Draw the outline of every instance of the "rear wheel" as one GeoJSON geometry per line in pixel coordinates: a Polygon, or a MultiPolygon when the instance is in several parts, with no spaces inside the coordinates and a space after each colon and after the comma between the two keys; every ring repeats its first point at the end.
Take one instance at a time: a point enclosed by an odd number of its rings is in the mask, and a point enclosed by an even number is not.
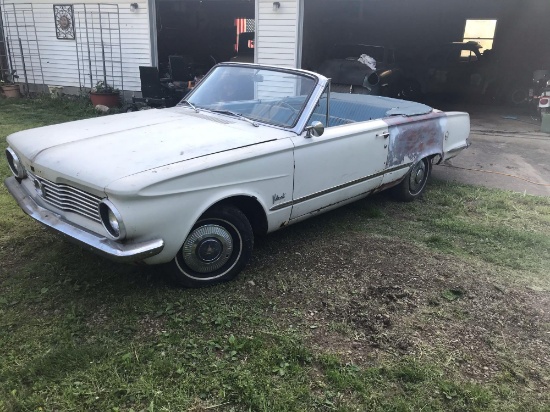
{"type": "Polygon", "coordinates": [[[200,287],[223,282],[233,279],[244,267],[251,256],[253,245],[253,231],[247,218],[239,209],[233,206],[220,206],[207,211],[197,222],[193,227],[175,258],[168,265],[168,271],[175,282],[184,287],[200,287]]]}
{"type": "Polygon", "coordinates": [[[421,196],[425,189],[431,170],[432,165],[430,158],[423,158],[414,164],[411,169],[402,182],[390,189],[393,196],[399,200],[406,201],[411,201],[421,196]]]}

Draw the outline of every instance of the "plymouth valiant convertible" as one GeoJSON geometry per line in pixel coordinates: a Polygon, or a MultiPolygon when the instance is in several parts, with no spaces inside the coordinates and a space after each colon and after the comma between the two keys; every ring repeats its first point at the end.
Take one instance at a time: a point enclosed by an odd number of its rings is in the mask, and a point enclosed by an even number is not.
{"type": "Polygon", "coordinates": [[[135,112],[84,120],[19,132],[8,136],[7,160],[14,176],[5,181],[7,188],[23,210],[37,221],[90,250],[117,261],[164,265],[178,283],[189,288],[231,280],[243,269],[251,255],[255,236],[262,235],[385,189],[391,190],[396,197],[406,201],[416,199],[425,189],[432,166],[454,156],[469,145],[469,115],[461,112],[442,112],[422,104],[383,97],[330,92],[330,80],[316,73],[250,64],[226,63],[215,66],[191,93],[175,107],[135,112]]]}

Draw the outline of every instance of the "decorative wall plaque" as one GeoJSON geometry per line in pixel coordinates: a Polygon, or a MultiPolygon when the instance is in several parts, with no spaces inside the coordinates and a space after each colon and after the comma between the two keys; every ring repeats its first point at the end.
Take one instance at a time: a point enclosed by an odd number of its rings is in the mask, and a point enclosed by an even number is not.
{"type": "Polygon", "coordinates": [[[53,5],[56,33],[57,39],[68,40],[75,40],[74,20],[73,5],[53,5]]]}

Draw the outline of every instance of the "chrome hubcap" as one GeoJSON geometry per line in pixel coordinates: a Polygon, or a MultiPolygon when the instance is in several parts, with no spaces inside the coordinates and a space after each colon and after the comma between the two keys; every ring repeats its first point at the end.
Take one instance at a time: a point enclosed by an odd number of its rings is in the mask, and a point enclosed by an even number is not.
{"type": "Polygon", "coordinates": [[[414,193],[418,191],[422,188],[426,174],[426,166],[424,161],[419,161],[412,171],[410,177],[410,190],[414,193]]]}
{"type": "Polygon", "coordinates": [[[222,226],[212,224],[208,224],[197,228],[189,235],[184,244],[182,250],[183,258],[186,265],[191,269],[200,273],[208,273],[216,270],[220,268],[230,259],[233,249],[233,240],[230,233],[222,226]]]}
{"type": "Polygon", "coordinates": [[[223,247],[221,243],[218,239],[208,238],[204,240],[197,246],[196,251],[197,257],[201,260],[205,262],[212,262],[219,258],[223,250],[223,247]]]}

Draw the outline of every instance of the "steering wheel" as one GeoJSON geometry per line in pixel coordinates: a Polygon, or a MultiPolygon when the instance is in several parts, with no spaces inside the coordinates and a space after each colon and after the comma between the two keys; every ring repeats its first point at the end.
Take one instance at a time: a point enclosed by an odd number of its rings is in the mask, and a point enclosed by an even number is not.
{"type": "MultiPolygon", "coordinates": [[[[288,109],[290,110],[290,114],[286,119],[281,121],[281,122],[285,124],[285,125],[290,123],[289,122],[298,112],[298,110],[288,103],[283,100],[280,100],[280,101],[276,103],[272,106],[272,110],[277,108],[279,107],[283,108],[288,109]]],[[[277,112],[276,109],[274,113],[272,111],[272,117],[274,117],[277,112]]]]}

